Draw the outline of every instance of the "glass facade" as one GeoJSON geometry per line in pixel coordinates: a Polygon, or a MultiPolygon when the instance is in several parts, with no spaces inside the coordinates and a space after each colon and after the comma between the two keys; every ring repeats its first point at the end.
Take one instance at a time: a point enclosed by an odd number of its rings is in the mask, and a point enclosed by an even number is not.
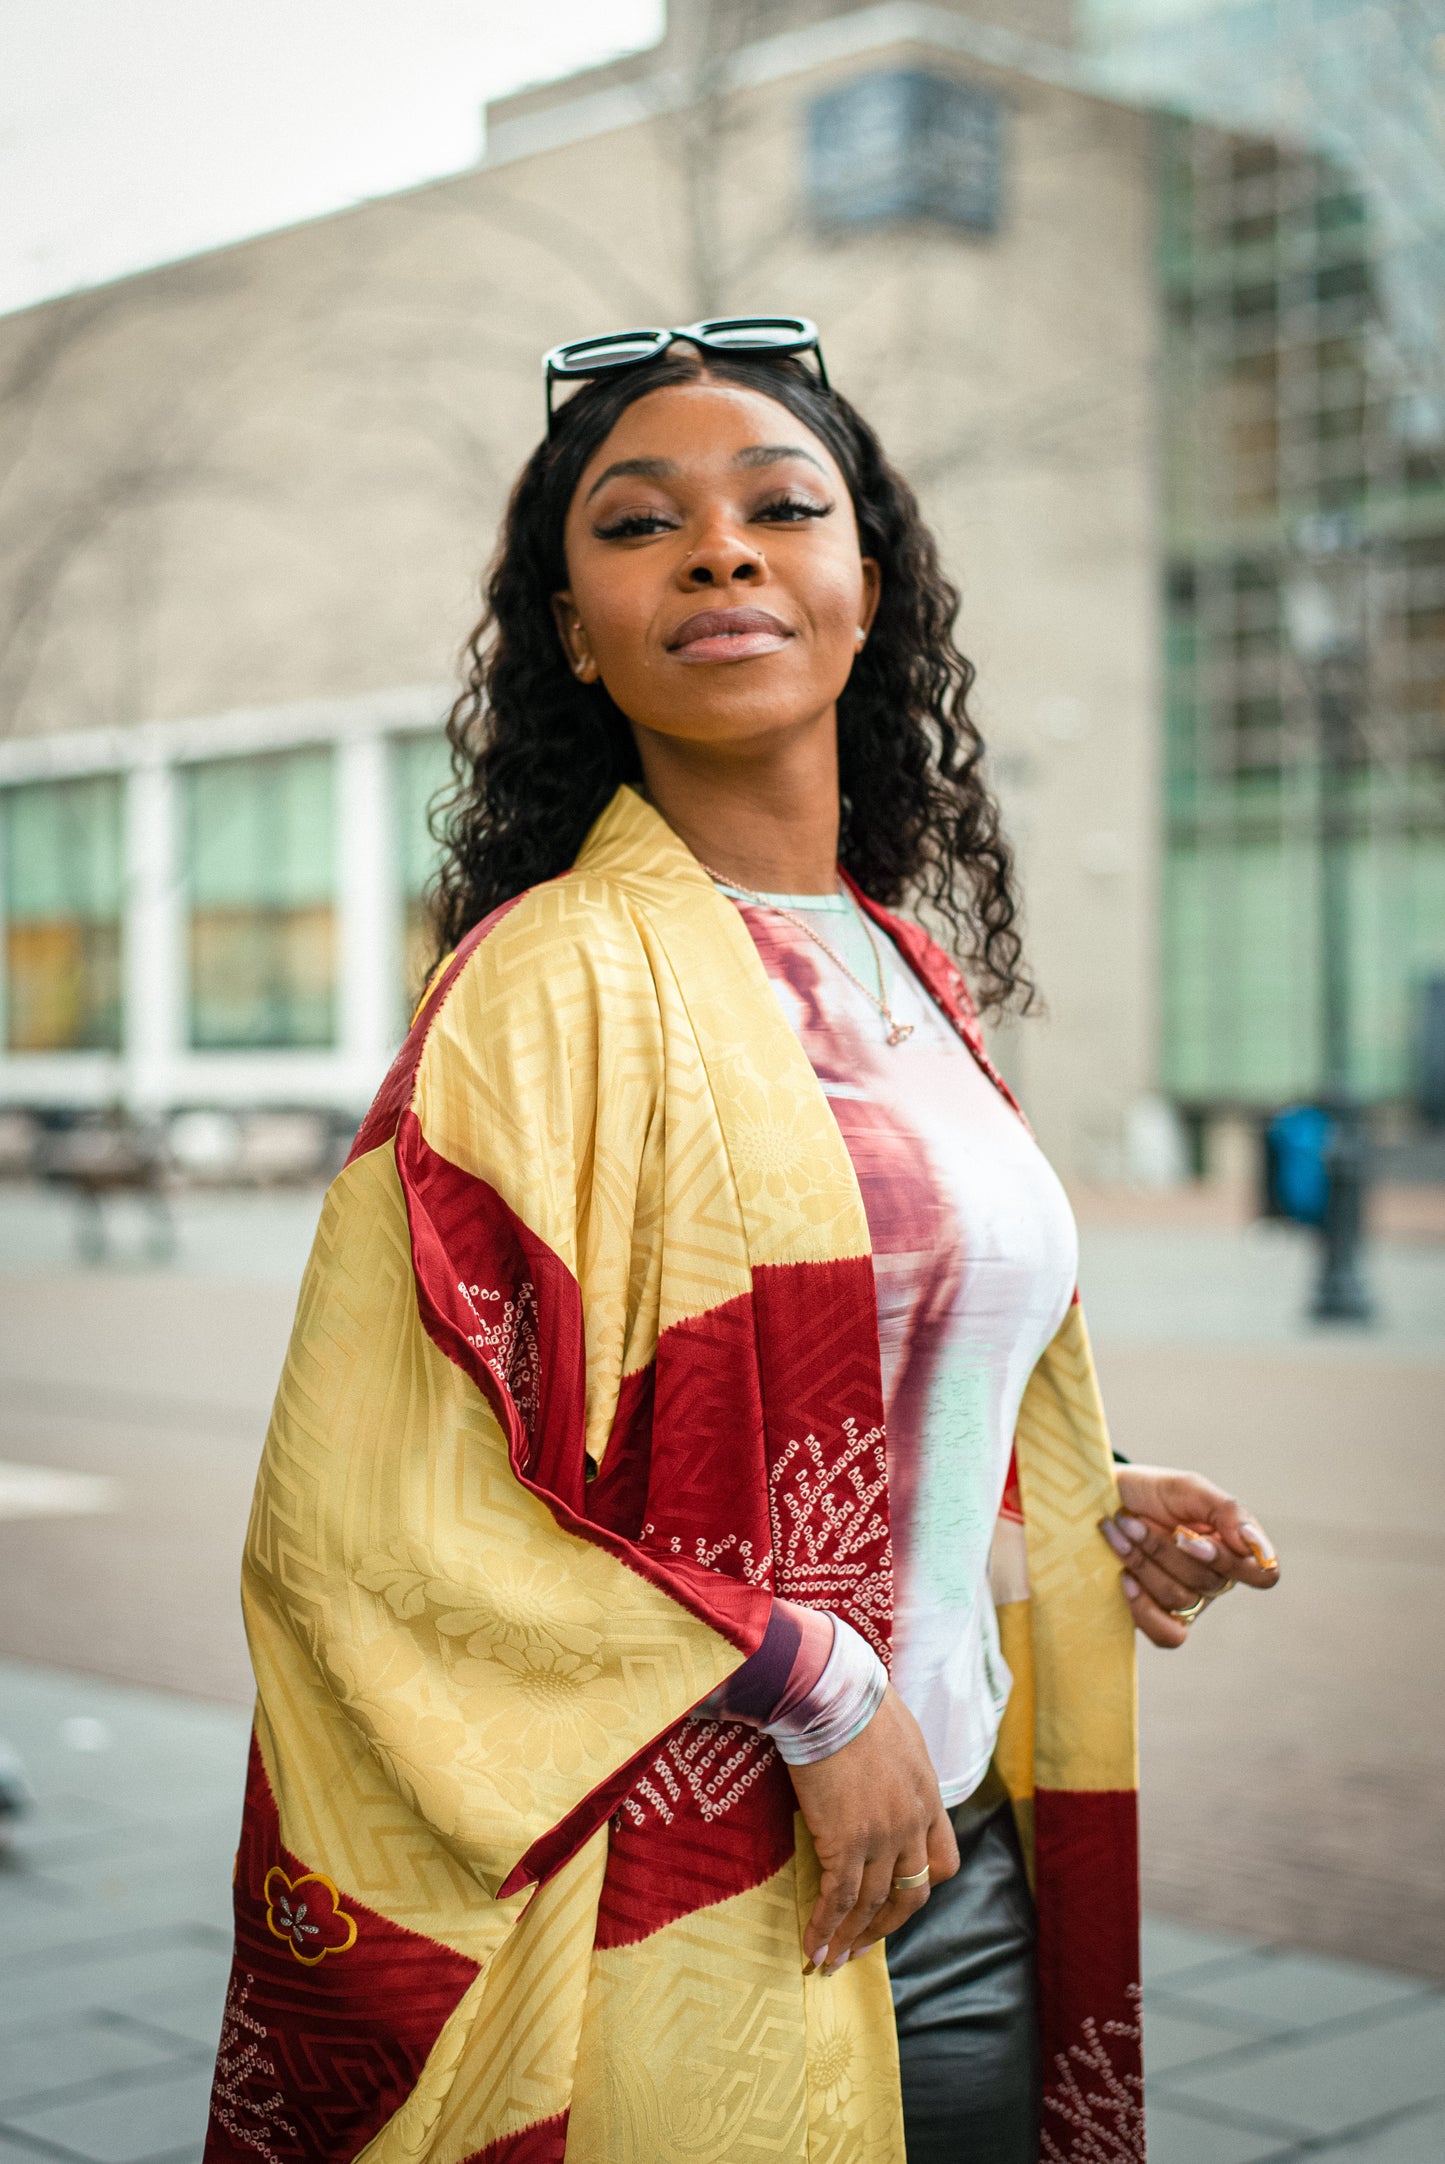
{"type": "Polygon", "coordinates": [[[1352,1086],[1377,1100],[1410,1096],[1426,984],[1445,973],[1445,405],[1431,406],[1399,332],[1382,205],[1351,169],[1323,155],[1181,118],[1161,122],[1161,266],[1166,322],[1167,830],[1164,1001],[1165,1085],[1185,1103],[1271,1104],[1322,1085],[1323,791],[1330,789],[1335,836],[1343,808],[1346,902],[1337,922],[1349,992],[1352,1086]],[[1358,627],[1347,742],[1323,756],[1321,685],[1296,626],[1301,580],[1311,578],[1323,535],[1358,627]]]}
{"type": "Polygon", "coordinates": [[[393,790],[400,883],[403,907],[403,975],[401,999],[404,1020],[408,1021],[423,991],[432,960],[432,938],[425,895],[441,853],[429,830],[429,809],[435,797],[450,783],[450,750],[444,736],[428,734],[397,740],[392,746],[393,790]]]}
{"type": "Polygon", "coordinates": [[[4,871],[6,1046],[12,1052],[59,1052],[118,1049],[121,1041],[121,921],[123,874],[123,809],[121,780],[115,776],[93,776],[73,780],[31,783],[6,789],[0,797],[4,871]]]}
{"type": "Polygon", "coordinates": [[[326,1048],[335,1042],[337,1019],[335,889],[336,858],[335,761],[331,747],[321,746],[188,766],[183,775],[189,976],[189,1043],[196,1049],[326,1048]]]}

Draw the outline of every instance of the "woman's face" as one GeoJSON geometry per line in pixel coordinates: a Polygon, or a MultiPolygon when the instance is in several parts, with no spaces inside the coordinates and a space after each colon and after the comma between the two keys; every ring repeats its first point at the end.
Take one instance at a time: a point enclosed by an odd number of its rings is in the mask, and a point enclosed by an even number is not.
{"type": "Polygon", "coordinates": [[[863,556],[847,484],[827,448],[782,405],[755,391],[706,379],[652,391],[628,407],[581,475],[564,527],[569,586],[553,603],[563,642],[579,680],[599,681],[637,728],[701,745],[745,745],[832,711],[877,607],[878,566],[863,556]]]}

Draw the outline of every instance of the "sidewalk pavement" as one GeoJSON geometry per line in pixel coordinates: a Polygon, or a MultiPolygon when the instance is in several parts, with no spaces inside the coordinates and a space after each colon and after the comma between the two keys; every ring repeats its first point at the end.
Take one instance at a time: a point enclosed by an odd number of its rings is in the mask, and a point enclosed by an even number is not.
{"type": "MultiPolygon", "coordinates": [[[[0,1663],[0,1731],[26,1760],[37,1798],[0,1879],[0,2164],[198,2164],[230,1952],[230,1875],[248,1732],[245,1712],[15,1663],[0,1663]]],[[[1152,2164],[1440,2164],[1445,2155],[1445,1992],[1416,1977],[1277,1950],[1242,1938],[1157,1919],[1145,1925],[1145,2015],[1152,2164]]]]}

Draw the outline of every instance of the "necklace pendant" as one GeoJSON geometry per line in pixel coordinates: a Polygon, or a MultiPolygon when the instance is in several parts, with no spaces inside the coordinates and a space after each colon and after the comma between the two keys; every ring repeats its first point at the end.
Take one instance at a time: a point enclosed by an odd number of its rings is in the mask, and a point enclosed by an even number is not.
{"type": "Polygon", "coordinates": [[[891,1047],[895,1047],[906,1041],[913,1033],[914,1025],[906,1023],[894,1022],[890,1029],[886,1042],[891,1047]]]}

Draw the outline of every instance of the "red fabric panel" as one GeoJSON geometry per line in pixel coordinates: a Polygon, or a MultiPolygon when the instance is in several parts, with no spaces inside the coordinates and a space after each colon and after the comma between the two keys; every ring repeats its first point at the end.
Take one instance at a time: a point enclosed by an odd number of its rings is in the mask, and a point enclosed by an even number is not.
{"type": "Polygon", "coordinates": [[[1049,2164],[1095,2164],[1103,2157],[1123,2163],[1145,2157],[1139,1961],[1139,1895],[1136,1794],[1132,1791],[1039,1791],[1034,1800],[1040,2022],[1044,2073],[1042,2157],[1049,2164]]]}
{"type": "Polygon", "coordinates": [[[285,2164],[337,2164],[356,2155],[411,2092],[441,2028],[479,1971],[476,1964],[420,1934],[400,1927],[323,1881],[281,1844],[275,1803],[253,1738],[235,1885],[235,1954],[214,2084],[204,2164],[255,2164],[259,2154],[285,2164]]]}
{"type": "Polygon", "coordinates": [[[585,1512],[591,1520],[628,1540],[637,1540],[647,1519],[647,1498],[650,1477],[655,1370],[652,1363],[621,1379],[617,1406],[598,1477],[587,1485],[585,1512]]]}
{"type": "Polygon", "coordinates": [[[748,1890],[773,1875],[793,1854],[794,1793],[785,1768],[768,1740],[737,1723],[685,1723],[653,1754],[646,1778],[657,1805],[633,1787],[630,1802],[613,1820],[595,1942],[599,1949],[636,1943],[674,1920],[748,1890]],[[731,1783],[730,1762],[737,1757],[749,1781],[739,1801],[718,1811],[707,1791],[718,1770],[724,1772],[723,1796],[731,1783]]]}
{"type": "Polygon", "coordinates": [[[515,1215],[491,1186],[451,1163],[430,1147],[413,1112],[406,1111],[397,1125],[397,1161],[409,1215],[419,1314],[434,1343],[485,1393],[508,1437],[514,1468],[523,1484],[544,1499],[563,1528],[592,1540],[749,1653],[767,1629],[768,1599],[764,1589],[654,1540],[628,1541],[588,1515],[584,1425],[585,1379],[581,1301],[575,1281],[558,1256],[515,1215]]]}
{"type": "Polygon", "coordinates": [[[770,1529],[754,1301],[745,1294],[664,1331],[657,1347],[646,1540],[658,1553],[685,1556],[721,1573],[762,1586],[770,1584],[770,1529]]]}
{"type": "Polygon", "coordinates": [[[774,1555],[774,1589],[788,1599],[842,1615],[887,1661],[891,1637],[892,1559],[876,1303],[871,1259],[864,1257],[834,1262],[762,1267],[754,1272],[754,1302],[761,1369],[774,1555]]]}
{"type": "Polygon", "coordinates": [[[488,2144],[465,2160],[465,2164],[561,2164],[564,2157],[569,2113],[563,2112],[488,2144]]]}

